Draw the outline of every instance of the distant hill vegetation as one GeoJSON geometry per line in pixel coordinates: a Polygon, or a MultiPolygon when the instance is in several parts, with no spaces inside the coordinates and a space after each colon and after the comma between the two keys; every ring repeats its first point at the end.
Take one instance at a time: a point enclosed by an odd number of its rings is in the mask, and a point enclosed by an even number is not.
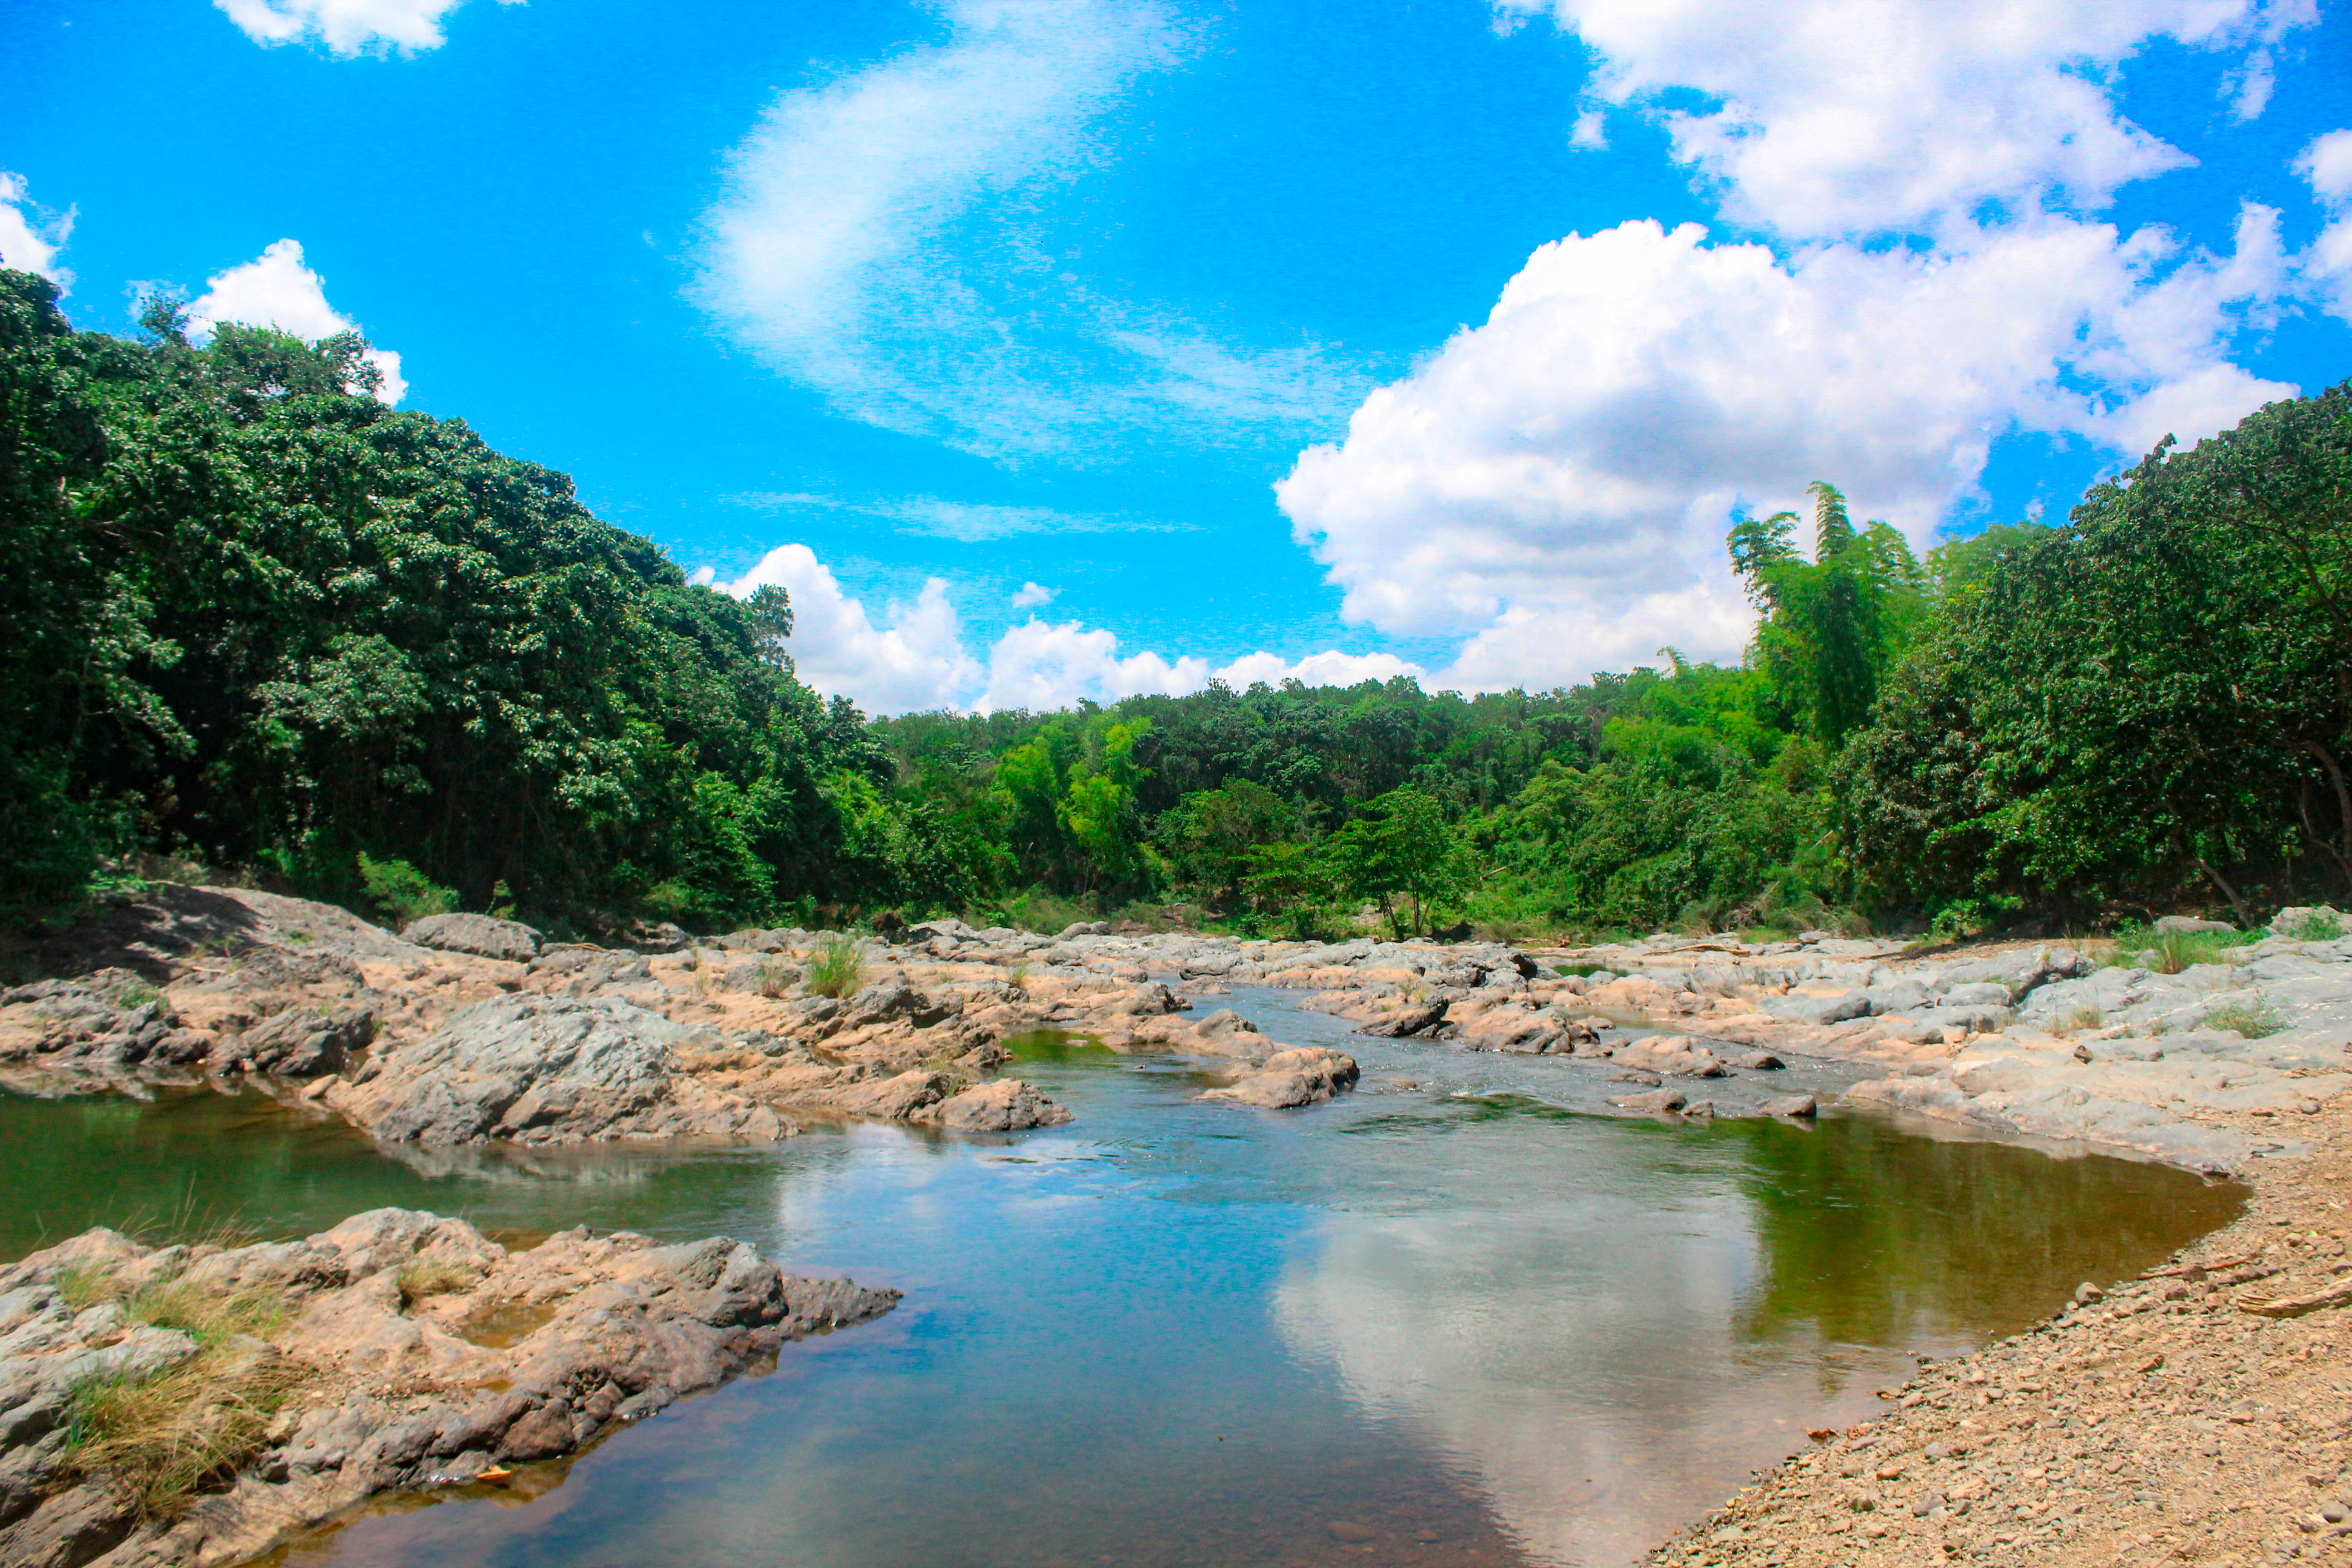
{"type": "Polygon", "coordinates": [[[72,331],[43,279],[0,272],[0,498],[13,554],[0,590],[0,909],[17,920],[64,909],[154,855],[239,869],[389,916],[438,907],[509,908],[561,930],[662,917],[705,928],[898,910],[1054,920],[1124,910],[1282,931],[1339,931],[1373,909],[1399,931],[1470,923],[1495,931],[1925,922],[1958,933],[2036,918],[2078,924],[2198,903],[2255,920],[2275,906],[2352,892],[2352,384],[2266,408],[2188,453],[2165,447],[2085,497],[2065,526],[2005,525],[1916,558],[1893,528],[1853,521],[1837,489],[1816,484],[1809,513],[1739,520],[1727,543],[1760,623],[1739,668],[1682,659],[1544,693],[1427,694],[1412,682],[1208,691],[1056,713],[921,714],[876,722],[795,679],[782,592],[740,600],[689,584],[655,545],[591,517],[563,475],[499,456],[461,423],[388,409],[370,395],[363,342],[226,327],[198,348],[168,302],[150,306],[142,342],[72,331]]]}

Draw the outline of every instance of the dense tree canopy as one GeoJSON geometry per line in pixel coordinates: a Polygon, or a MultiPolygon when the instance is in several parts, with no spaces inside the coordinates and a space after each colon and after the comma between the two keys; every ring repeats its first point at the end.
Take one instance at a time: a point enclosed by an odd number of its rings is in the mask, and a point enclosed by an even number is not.
{"type": "Polygon", "coordinates": [[[0,761],[6,773],[6,902],[62,898],[102,850],[144,847],[271,869],[314,891],[353,892],[361,855],[409,861],[473,908],[501,899],[552,915],[646,910],[714,920],[761,912],[790,900],[958,896],[962,874],[885,791],[892,767],[853,708],[823,701],[796,680],[782,650],[791,620],[778,595],[744,604],[692,584],[654,545],[593,519],[562,474],[499,456],[461,423],[391,410],[373,397],[356,338],[309,344],[277,332],[225,326],[205,348],[190,346],[171,310],[151,311],[145,344],[70,331],[43,279],[0,274],[0,388],[5,388],[8,530],[19,567],[0,581],[0,636],[8,696],[0,761]]]}
{"type": "Polygon", "coordinates": [[[1854,523],[1834,486],[1813,485],[1809,554],[1792,510],[1737,521],[1726,543],[1759,619],[1741,666],[1695,665],[1663,648],[1658,665],[1544,692],[1426,693],[1410,679],[1313,689],[1292,681],[1051,713],[918,714],[875,723],[795,678],[792,606],[779,589],[739,600],[689,583],[656,545],[596,521],[562,475],[499,455],[462,423],[384,407],[356,335],[317,342],[229,325],[198,346],[168,300],[147,309],[143,342],[73,331],[41,278],[0,272],[0,493],[13,566],[0,584],[0,915],[71,901],[100,868],[144,852],[188,856],[389,913],[438,900],[590,927],[654,914],[700,925],[877,910],[1050,912],[1169,900],[1260,930],[1607,927],[1796,925],[1864,914],[1970,928],[2034,912],[2075,920],[2216,900],[2245,913],[2352,887],[2352,388],[2273,405],[2188,453],[2165,448],[2087,495],[2067,526],[2003,525],[1917,558],[1892,527],[1854,523]]]}

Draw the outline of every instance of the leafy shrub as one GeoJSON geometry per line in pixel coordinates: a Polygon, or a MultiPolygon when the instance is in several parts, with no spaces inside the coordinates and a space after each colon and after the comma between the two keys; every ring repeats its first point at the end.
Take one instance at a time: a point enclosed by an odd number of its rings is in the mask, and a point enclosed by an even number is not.
{"type": "Polygon", "coordinates": [[[357,858],[361,882],[370,900],[397,927],[433,915],[449,912],[457,908],[457,895],[454,889],[436,884],[405,859],[377,860],[362,851],[357,858]]]}
{"type": "Polygon", "coordinates": [[[2147,968],[2163,974],[2176,974],[2200,964],[2229,963],[2229,951],[2258,939],[2249,932],[2161,931],[2141,927],[2127,927],[2116,932],[2115,955],[2108,962],[2114,966],[2147,968]]]}
{"type": "Polygon", "coordinates": [[[811,994],[836,998],[846,996],[857,990],[864,968],[865,950],[862,941],[843,933],[828,933],[818,940],[806,969],[806,985],[811,994]]]}

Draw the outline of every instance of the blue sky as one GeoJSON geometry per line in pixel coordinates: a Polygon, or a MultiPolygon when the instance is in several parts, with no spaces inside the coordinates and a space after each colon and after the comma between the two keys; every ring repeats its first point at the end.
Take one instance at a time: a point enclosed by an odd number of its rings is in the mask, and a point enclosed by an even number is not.
{"type": "Polygon", "coordinates": [[[502,450],[571,471],[596,510],[732,587],[782,582],[801,605],[803,672],[875,708],[1043,705],[1231,679],[1413,673],[1462,689],[1545,685],[1682,650],[1736,658],[1747,628],[1720,548],[1733,510],[1798,504],[1806,480],[1827,477],[1919,542],[2050,507],[2169,430],[2190,441],[2277,397],[2352,375],[2352,23],[2305,0],[1427,0],[1380,8],[1168,0],[981,0],[787,7],[696,0],[16,0],[0,18],[11,88],[0,108],[0,257],[60,276],[78,324],[124,331],[142,289],[178,288],[206,319],[268,319],[313,336],[354,321],[395,361],[403,406],[467,420],[502,450]]]}

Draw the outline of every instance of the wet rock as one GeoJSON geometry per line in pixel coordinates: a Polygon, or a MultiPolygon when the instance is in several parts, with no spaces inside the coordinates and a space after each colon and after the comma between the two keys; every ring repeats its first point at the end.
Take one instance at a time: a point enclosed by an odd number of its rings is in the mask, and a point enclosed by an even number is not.
{"type": "Polygon", "coordinates": [[[1360,1027],[1357,1032],[1367,1036],[1383,1037],[1407,1037],[1425,1033],[1445,1020],[1449,1004],[1444,998],[1407,1005],[1360,1027]]]}
{"type": "Polygon", "coordinates": [[[845,1113],[890,1120],[907,1120],[919,1110],[940,1102],[952,1086],[946,1075],[917,1068],[887,1078],[871,1079],[829,1095],[830,1106],[845,1113]]]}
{"type": "Polygon", "coordinates": [[[348,1005],[329,1011],[304,1007],[288,1008],[210,1051],[212,1064],[216,1069],[250,1071],[290,1078],[305,1078],[341,1071],[366,1049],[375,1034],[376,1017],[370,1008],[348,1005]]]}
{"type": "Polygon", "coordinates": [[[1725,1077],[1726,1069],[1721,1058],[1713,1049],[1697,1045],[1686,1037],[1664,1036],[1635,1040],[1616,1047],[1613,1058],[1622,1066],[1643,1068],[1668,1076],[1708,1078],[1725,1077]]]}
{"type": "Polygon", "coordinates": [[[429,948],[524,963],[538,954],[542,933],[520,922],[476,913],[450,913],[425,917],[405,926],[400,933],[403,941],[429,948]]]}
{"type": "Polygon", "coordinates": [[[926,1118],[950,1131],[1003,1132],[1066,1123],[1072,1120],[1072,1113],[1039,1092],[1033,1085],[1020,1079],[997,1079],[954,1093],[938,1105],[936,1112],[926,1118]]]}
{"type": "Polygon", "coordinates": [[[1679,1090],[1668,1088],[1662,1088],[1650,1092],[1612,1100],[1610,1103],[1622,1109],[1638,1112],[1659,1114],[1681,1111],[1688,1103],[1686,1097],[1679,1090]]]}
{"type": "Polygon", "coordinates": [[[1655,1088],[1663,1086],[1664,1080],[1659,1074],[1646,1069],[1628,1068],[1611,1074],[1611,1080],[1632,1083],[1655,1088]]]}
{"type": "Polygon", "coordinates": [[[1298,1047],[1276,1051],[1255,1065],[1255,1069],[1229,1085],[1209,1090],[1199,1097],[1272,1109],[1291,1109],[1319,1102],[1354,1087],[1360,1077],[1359,1066],[1352,1058],[1323,1047],[1298,1047]]]}
{"type": "Polygon", "coordinates": [[[1743,1069],[1763,1071],[1783,1070],[1787,1065],[1781,1058],[1767,1051],[1752,1051],[1732,1058],[1732,1065],[1743,1069]]]}
{"type": "Polygon", "coordinates": [[[1769,1098],[1760,1102],[1758,1108],[1763,1114],[1779,1117],[1811,1118],[1816,1115],[1818,1108],[1815,1096],[1799,1094],[1769,1098]]]}

